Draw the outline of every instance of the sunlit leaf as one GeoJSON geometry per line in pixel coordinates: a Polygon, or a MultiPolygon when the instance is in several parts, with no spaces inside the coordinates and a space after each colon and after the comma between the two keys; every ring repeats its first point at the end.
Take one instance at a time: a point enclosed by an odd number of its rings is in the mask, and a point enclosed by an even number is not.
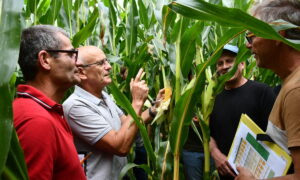
{"type": "Polygon", "coordinates": [[[129,163],[125,165],[121,171],[120,175],[119,176],[119,180],[122,180],[123,178],[129,170],[136,167],[137,168],[143,168],[141,169],[145,170],[146,173],[150,174],[151,172],[151,170],[148,165],[144,164],[140,165],[132,163],[129,163]]]}
{"type": "Polygon", "coordinates": [[[144,125],[140,122],[140,118],[138,117],[131,104],[127,98],[120,90],[113,81],[109,86],[110,92],[113,94],[114,98],[119,106],[126,110],[127,113],[130,114],[134,121],[138,127],[140,132],[143,139],[144,145],[148,155],[152,163],[156,162],[155,161],[155,155],[147,133],[147,131],[144,125]]]}
{"type": "Polygon", "coordinates": [[[148,11],[145,6],[142,0],[140,0],[138,1],[139,11],[139,19],[140,21],[145,27],[147,30],[149,27],[149,18],[152,18],[150,17],[152,16],[148,17],[148,11]]]}
{"type": "Polygon", "coordinates": [[[39,5],[38,9],[37,10],[37,17],[41,17],[41,16],[45,15],[50,7],[51,0],[42,0],[39,5]]]}
{"type": "Polygon", "coordinates": [[[63,4],[66,15],[67,15],[67,19],[69,24],[69,30],[72,37],[72,16],[71,18],[72,14],[72,0],[63,0],[63,4]]]}
{"type": "Polygon", "coordinates": [[[254,33],[258,36],[270,39],[280,40],[297,49],[300,50],[300,43],[296,44],[291,41],[284,38],[278,33],[268,24],[255,18],[239,9],[233,8],[228,8],[208,3],[204,1],[192,0],[178,0],[173,2],[169,4],[169,7],[176,12],[188,17],[201,20],[217,22],[225,26],[238,27],[242,27],[249,30],[254,33]]]}
{"type": "Polygon", "coordinates": [[[83,1],[84,0],[76,0],[74,4],[74,6],[73,10],[77,12],[79,9],[83,1]]]}
{"type": "Polygon", "coordinates": [[[127,18],[126,29],[126,40],[125,38],[126,44],[126,55],[128,56],[132,54],[135,50],[137,41],[137,31],[138,19],[138,14],[137,10],[136,1],[135,0],[131,0],[131,6],[129,14],[127,18]]]}
{"type": "Polygon", "coordinates": [[[74,35],[72,43],[74,47],[77,47],[89,37],[92,33],[95,27],[97,20],[99,16],[99,12],[97,8],[95,8],[94,11],[88,21],[87,25],[82,28],[79,32],[74,35]]]}
{"type": "Polygon", "coordinates": [[[44,24],[53,24],[57,18],[58,15],[61,8],[62,4],[63,1],[59,0],[52,0],[51,3],[50,7],[45,15],[40,18],[39,21],[44,24]]]}
{"type": "Polygon", "coordinates": [[[31,13],[36,14],[36,10],[38,6],[40,0],[27,0],[27,4],[26,5],[30,11],[31,13]]]}
{"type": "MultiPolygon", "coordinates": [[[[15,155],[19,157],[17,164],[14,164],[14,162],[8,162],[12,165],[16,167],[24,163],[24,158],[22,158],[22,152],[17,152],[17,148],[20,148],[17,141],[15,136],[12,137],[13,127],[12,118],[12,100],[14,96],[14,91],[13,89],[16,77],[12,76],[15,69],[18,57],[18,52],[20,39],[21,29],[21,24],[20,20],[21,10],[23,6],[23,2],[16,0],[4,0],[0,3],[2,3],[1,17],[0,38],[0,45],[2,52],[0,59],[0,100],[0,130],[1,134],[0,139],[0,144],[2,145],[0,149],[0,173],[1,175],[4,168],[8,171],[12,171],[12,166],[6,167],[5,166],[7,159],[8,152],[16,152],[15,155]]],[[[19,168],[15,173],[19,173],[24,175],[25,178],[26,174],[26,169],[19,168]]],[[[18,175],[17,176],[18,179],[24,179],[18,175]]]]}
{"type": "Polygon", "coordinates": [[[2,175],[2,178],[5,179],[20,179],[25,180],[29,179],[27,172],[27,168],[24,160],[20,160],[23,159],[24,159],[23,151],[20,146],[19,143],[19,141],[16,133],[13,129],[11,141],[10,145],[11,145],[7,160],[6,166],[2,175]]]}
{"type": "Polygon", "coordinates": [[[187,77],[187,76],[190,71],[194,57],[196,53],[196,47],[195,42],[197,37],[199,37],[199,30],[200,32],[203,28],[203,23],[199,22],[188,29],[185,29],[183,36],[180,43],[181,43],[180,46],[181,54],[180,52],[181,60],[181,69],[183,77],[187,77]]]}

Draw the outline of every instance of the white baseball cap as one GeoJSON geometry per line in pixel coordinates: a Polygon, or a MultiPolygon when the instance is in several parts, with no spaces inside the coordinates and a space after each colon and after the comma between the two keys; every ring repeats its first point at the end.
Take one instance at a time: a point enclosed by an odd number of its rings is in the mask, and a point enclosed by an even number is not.
{"type": "Polygon", "coordinates": [[[229,45],[231,44],[226,44],[223,49],[224,50],[226,50],[232,52],[236,54],[238,53],[239,49],[237,46],[229,45]]]}

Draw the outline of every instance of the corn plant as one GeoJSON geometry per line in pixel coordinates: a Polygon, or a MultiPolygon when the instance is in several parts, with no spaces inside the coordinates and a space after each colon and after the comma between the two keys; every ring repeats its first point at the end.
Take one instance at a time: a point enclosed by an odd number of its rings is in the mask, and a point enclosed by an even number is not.
{"type": "Polygon", "coordinates": [[[0,44],[2,52],[0,58],[0,94],[1,98],[0,105],[0,133],[1,131],[0,142],[1,146],[0,151],[0,179],[28,179],[27,171],[26,166],[23,159],[24,159],[23,153],[20,147],[15,130],[13,129],[12,116],[12,101],[14,97],[15,91],[15,83],[17,75],[14,71],[17,63],[20,34],[22,25],[20,21],[23,2],[15,0],[11,1],[7,1],[3,0],[5,1],[0,1],[1,13],[0,11],[1,21],[1,25],[0,44]]]}
{"type": "Polygon", "coordinates": [[[223,89],[223,84],[235,73],[236,65],[229,74],[216,78],[214,65],[221,53],[222,47],[229,42],[237,44],[240,48],[236,62],[246,61],[247,67],[244,74],[248,78],[253,78],[274,85],[279,83],[273,73],[255,67],[255,61],[250,56],[250,52],[245,48],[244,32],[249,30],[261,37],[283,41],[295,48],[300,49],[300,45],[283,38],[277,33],[281,26],[273,27],[248,15],[246,11],[251,5],[253,1],[227,1],[226,7],[221,0],[180,0],[176,1],[162,0],[57,0],[25,0],[24,4],[19,2],[10,3],[6,0],[2,0],[1,17],[1,46],[7,57],[1,55],[2,60],[1,83],[0,91],[4,101],[0,101],[1,109],[1,133],[5,135],[0,137],[1,144],[5,144],[5,148],[0,150],[0,174],[15,176],[25,180],[27,176],[22,154],[18,145],[17,138],[12,128],[11,102],[14,94],[14,81],[23,78],[17,74],[16,65],[18,44],[21,25],[28,26],[39,24],[51,24],[62,27],[69,32],[74,47],[85,45],[95,45],[104,50],[112,65],[112,77],[113,81],[108,90],[113,96],[119,106],[132,116],[141,133],[148,156],[148,164],[137,165],[130,162],[123,170],[120,178],[134,167],[142,167],[148,174],[149,179],[184,179],[180,162],[180,154],[188,134],[188,130],[193,116],[198,116],[202,134],[202,138],[205,156],[204,179],[211,179],[209,160],[209,116],[212,111],[215,95],[223,89]],[[142,123],[130,104],[129,81],[142,66],[146,73],[145,78],[150,88],[149,99],[153,99],[158,90],[165,87],[172,88],[172,93],[168,109],[162,113],[151,125],[152,136],[148,134],[146,125],[142,123]],[[18,170],[11,168],[5,159],[12,158],[9,154],[12,150],[19,158],[12,162],[18,164],[18,170]],[[121,68],[127,69],[127,78],[121,75],[121,68]],[[13,4],[19,7],[11,8],[13,4]],[[8,21],[8,17],[13,19],[8,21]],[[189,77],[192,73],[193,77],[189,77]]]}

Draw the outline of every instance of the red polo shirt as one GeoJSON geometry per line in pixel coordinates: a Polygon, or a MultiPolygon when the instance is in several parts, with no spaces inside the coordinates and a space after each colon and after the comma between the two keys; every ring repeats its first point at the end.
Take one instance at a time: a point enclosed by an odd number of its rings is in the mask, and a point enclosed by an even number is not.
{"type": "Polygon", "coordinates": [[[86,179],[78,158],[77,152],[73,143],[73,138],[70,127],[68,125],[63,115],[62,105],[58,104],[33,87],[28,85],[19,85],[17,88],[17,92],[18,98],[15,99],[13,103],[14,124],[24,153],[30,180],[36,180],[52,179],[59,180],[71,179],[77,180],[86,179]]]}

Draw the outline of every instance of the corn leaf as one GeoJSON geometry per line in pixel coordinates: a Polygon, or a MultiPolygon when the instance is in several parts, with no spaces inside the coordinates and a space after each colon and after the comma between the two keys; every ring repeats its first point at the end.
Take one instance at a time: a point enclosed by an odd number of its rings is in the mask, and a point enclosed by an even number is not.
{"type": "Polygon", "coordinates": [[[23,6],[23,2],[15,0],[15,1],[4,0],[2,5],[1,16],[0,39],[0,45],[2,52],[0,59],[0,99],[1,97],[0,106],[0,130],[1,134],[0,139],[0,144],[2,145],[0,149],[0,175],[4,167],[10,146],[12,129],[12,104],[11,106],[13,96],[9,82],[14,70],[15,70],[18,57],[18,51],[21,27],[19,19],[22,6],[23,6]]]}
{"type": "Polygon", "coordinates": [[[145,6],[142,0],[140,0],[138,1],[139,11],[139,18],[140,22],[144,25],[145,29],[148,29],[149,27],[149,19],[147,19],[152,17],[150,16],[148,16],[148,10],[145,6]]]}
{"type": "Polygon", "coordinates": [[[27,6],[28,8],[30,13],[31,13],[35,14],[36,12],[36,10],[38,6],[40,0],[27,0],[26,8],[27,6]]]}
{"type": "Polygon", "coordinates": [[[203,27],[203,23],[199,22],[198,22],[191,27],[192,28],[186,29],[185,30],[183,36],[180,43],[181,48],[180,46],[181,54],[180,52],[181,58],[181,70],[183,77],[187,77],[187,76],[190,71],[191,66],[194,59],[196,48],[196,38],[199,37],[199,33],[203,27]]]}
{"type": "Polygon", "coordinates": [[[89,37],[92,33],[95,28],[96,23],[99,16],[99,13],[98,8],[95,8],[94,11],[88,21],[87,25],[82,28],[79,32],[74,35],[72,43],[74,47],[77,47],[89,37]]]}
{"type": "Polygon", "coordinates": [[[69,29],[71,37],[72,35],[72,28],[73,30],[72,25],[72,16],[71,18],[72,14],[72,0],[63,0],[63,4],[65,12],[67,16],[67,20],[69,24],[69,29]]]}
{"type": "Polygon", "coordinates": [[[208,3],[204,1],[194,0],[177,0],[179,1],[174,1],[169,4],[169,7],[176,12],[190,18],[207,21],[213,21],[225,26],[238,27],[242,27],[249,30],[258,36],[270,39],[280,40],[293,47],[300,50],[300,44],[295,43],[294,41],[288,40],[284,38],[274,29],[268,24],[255,18],[239,9],[233,8],[229,8],[216,5],[208,3]]]}
{"type": "Polygon", "coordinates": [[[84,0],[76,0],[74,4],[73,10],[77,12],[79,9],[83,1],[84,0]]]}
{"type": "Polygon", "coordinates": [[[40,3],[40,4],[37,9],[37,17],[40,17],[46,14],[49,8],[50,8],[51,0],[42,0],[40,3]]]}
{"type": "Polygon", "coordinates": [[[156,158],[151,144],[150,140],[148,136],[147,131],[145,127],[140,121],[140,117],[138,117],[131,104],[127,98],[120,90],[115,83],[116,82],[112,82],[109,86],[109,89],[117,103],[120,106],[124,109],[125,109],[128,114],[130,114],[134,121],[138,127],[140,132],[143,139],[144,145],[148,155],[152,163],[154,163],[156,158]]]}
{"type": "Polygon", "coordinates": [[[15,130],[13,130],[12,135],[11,142],[11,146],[8,155],[6,166],[3,172],[2,177],[4,179],[17,179],[28,180],[29,178],[27,173],[27,169],[24,159],[23,151],[20,146],[19,143],[17,135],[15,130]]]}
{"type": "Polygon", "coordinates": [[[147,174],[151,174],[151,170],[148,165],[144,164],[138,165],[139,164],[129,163],[125,165],[121,171],[120,175],[119,176],[119,180],[122,180],[123,178],[129,170],[135,167],[137,168],[141,168],[144,169],[147,174]]]}
{"type": "Polygon", "coordinates": [[[126,46],[126,55],[131,57],[133,56],[129,56],[133,54],[134,54],[136,46],[137,40],[137,33],[138,17],[138,13],[137,9],[136,2],[135,0],[131,0],[131,6],[129,14],[127,18],[126,29],[126,40],[125,38],[126,46]]]}
{"type": "Polygon", "coordinates": [[[43,24],[54,24],[54,23],[58,16],[62,5],[62,1],[60,0],[52,0],[51,3],[50,7],[45,15],[40,18],[39,21],[43,24]]]}
{"type": "MultiPolygon", "coordinates": [[[[175,22],[175,20],[177,16],[175,12],[171,10],[168,6],[164,5],[166,6],[163,6],[162,12],[163,22],[163,28],[162,26],[164,40],[163,42],[165,45],[166,41],[170,42],[170,38],[168,41],[167,38],[169,38],[169,34],[171,34],[170,31],[172,32],[174,31],[173,26],[175,22]]],[[[176,39],[175,37],[175,39],[174,42],[176,39]]]]}
{"type": "Polygon", "coordinates": [[[63,7],[64,5],[65,12],[67,15],[68,19],[71,19],[72,9],[72,0],[63,0],[63,7]]]}

